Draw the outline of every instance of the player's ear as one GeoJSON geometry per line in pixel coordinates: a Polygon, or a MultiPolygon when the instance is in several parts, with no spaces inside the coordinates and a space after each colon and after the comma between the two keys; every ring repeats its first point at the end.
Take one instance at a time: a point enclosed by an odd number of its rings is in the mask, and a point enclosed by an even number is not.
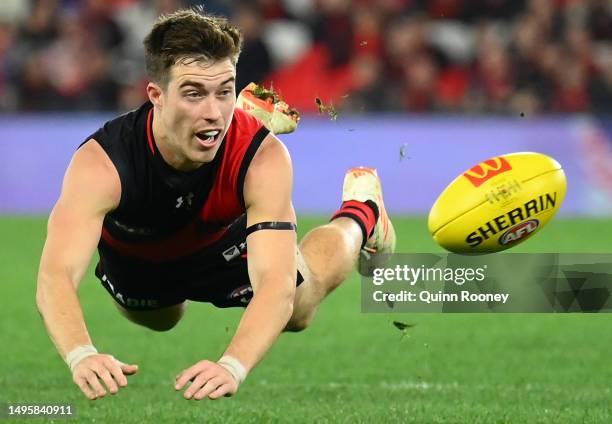
{"type": "Polygon", "coordinates": [[[163,93],[162,89],[157,83],[149,82],[146,89],[147,93],[149,99],[153,105],[157,107],[161,107],[163,102],[162,103],[163,93]]]}

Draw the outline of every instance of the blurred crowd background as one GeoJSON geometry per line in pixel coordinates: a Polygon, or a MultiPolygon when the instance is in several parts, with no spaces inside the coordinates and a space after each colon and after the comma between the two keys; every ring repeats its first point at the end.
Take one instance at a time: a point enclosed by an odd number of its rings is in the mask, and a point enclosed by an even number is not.
{"type": "Polygon", "coordinates": [[[578,113],[610,114],[612,107],[612,0],[256,0],[252,1],[206,0],[0,0],[0,112],[130,110],[146,100],[142,41],[157,16],[188,5],[231,18],[244,31],[245,45],[238,67],[238,90],[251,81],[271,83],[291,105],[304,112],[317,111],[315,97],[343,112],[387,112],[524,115],[578,113]]]}

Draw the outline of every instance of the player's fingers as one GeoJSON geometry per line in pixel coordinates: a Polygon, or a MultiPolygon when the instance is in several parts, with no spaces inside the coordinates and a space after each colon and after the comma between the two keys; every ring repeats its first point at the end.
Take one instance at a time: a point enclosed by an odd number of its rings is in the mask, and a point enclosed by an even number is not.
{"type": "Polygon", "coordinates": [[[103,366],[99,366],[101,367],[95,370],[95,371],[98,376],[104,383],[108,389],[111,394],[115,394],[118,392],[118,388],[117,384],[113,379],[108,369],[103,366]]]}
{"type": "Polygon", "coordinates": [[[75,379],[74,380],[74,381],[85,395],[91,400],[95,400],[97,397],[93,390],[88,386],[87,380],[83,377],[79,377],[75,379]]]}
{"type": "Polygon", "coordinates": [[[138,365],[134,364],[126,364],[112,356],[110,357],[110,366],[106,367],[113,373],[113,375],[118,383],[122,386],[127,386],[127,379],[124,375],[131,375],[135,374],[138,370],[138,365]]]}
{"type": "Polygon", "coordinates": [[[236,393],[236,388],[230,383],[225,383],[220,386],[215,390],[213,391],[208,395],[209,399],[214,400],[218,399],[224,396],[231,396],[236,393]]]}
{"type": "Polygon", "coordinates": [[[213,376],[208,372],[204,371],[197,375],[193,380],[191,384],[185,391],[183,395],[185,399],[191,399],[195,393],[199,391],[213,376]]]}
{"type": "Polygon", "coordinates": [[[190,381],[200,373],[205,371],[213,364],[209,361],[201,361],[193,366],[181,372],[176,380],[175,385],[175,389],[178,390],[182,389],[185,384],[190,381]]]}
{"type": "Polygon", "coordinates": [[[215,377],[209,380],[192,396],[196,400],[200,400],[204,398],[216,390],[222,385],[224,380],[219,377],[215,377]]]}
{"type": "Polygon", "coordinates": [[[114,358],[107,366],[107,368],[110,372],[115,381],[122,387],[126,387],[128,384],[127,379],[123,373],[121,367],[122,363],[114,358]]]}
{"type": "Polygon", "coordinates": [[[136,373],[139,369],[138,365],[134,364],[125,364],[119,361],[117,361],[120,365],[121,371],[126,375],[132,375],[136,373]]]}
{"type": "Polygon", "coordinates": [[[98,378],[97,374],[92,371],[88,373],[87,372],[86,377],[85,377],[89,385],[93,390],[95,393],[97,397],[103,397],[106,395],[106,391],[102,386],[98,379],[98,378]]]}
{"type": "Polygon", "coordinates": [[[175,383],[175,390],[181,390],[187,382],[191,380],[195,377],[195,372],[190,370],[185,370],[180,374],[175,383]]]}

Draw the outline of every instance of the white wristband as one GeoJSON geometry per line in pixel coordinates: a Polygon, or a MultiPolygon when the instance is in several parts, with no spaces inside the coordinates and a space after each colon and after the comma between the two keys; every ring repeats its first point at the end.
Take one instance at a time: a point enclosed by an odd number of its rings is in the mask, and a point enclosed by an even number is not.
{"type": "Polygon", "coordinates": [[[228,355],[226,355],[217,361],[218,364],[222,366],[230,372],[238,384],[239,385],[245,380],[247,376],[247,372],[243,364],[237,359],[228,355]]]}
{"type": "Polygon", "coordinates": [[[80,345],[75,348],[66,355],[65,360],[69,367],[72,372],[73,368],[83,359],[90,356],[98,354],[98,352],[94,346],[90,345],[80,345]]]}

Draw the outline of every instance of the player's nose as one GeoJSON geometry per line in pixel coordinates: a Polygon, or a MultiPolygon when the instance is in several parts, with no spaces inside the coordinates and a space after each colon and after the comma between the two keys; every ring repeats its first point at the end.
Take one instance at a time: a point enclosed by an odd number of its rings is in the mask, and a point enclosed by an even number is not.
{"type": "Polygon", "coordinates": [[[220,120],[222,116],[220,107],[216,99],[211,97],[202,102],[200,113],[202,118],[212,122],[220,120]]]}

